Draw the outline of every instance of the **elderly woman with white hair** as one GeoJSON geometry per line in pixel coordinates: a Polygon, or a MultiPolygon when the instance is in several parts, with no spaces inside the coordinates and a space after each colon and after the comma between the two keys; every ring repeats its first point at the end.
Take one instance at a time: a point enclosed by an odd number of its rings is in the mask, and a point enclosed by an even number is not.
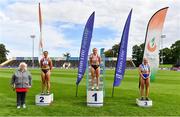
{"type": "Polygon", "coordinates": [[[18,109],[22,107],[21,106],[24,108],[26,108],[25,102],[26,96],[26,92],[28,92],[28,89],[31,88],[32,82],[32,78],[30,73],[29,72],[28,70],[27,72],[27,64],[23,62],[22,61],[19,65],[19,66],[18,70],[14,73],[11,80],[11,84],[13,88],[16,92],[17,96],[17,107],[18,109]]]}

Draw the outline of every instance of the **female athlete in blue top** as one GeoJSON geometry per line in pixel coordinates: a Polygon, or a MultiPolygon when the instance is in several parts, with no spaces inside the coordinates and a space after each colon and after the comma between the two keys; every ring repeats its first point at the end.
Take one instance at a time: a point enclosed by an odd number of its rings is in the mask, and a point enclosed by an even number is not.
{"type": "Polygon", "coordinates": [[[139,69],[140,83],[140,90],[141,100],[144,100],[144,86],[146,88],[145,99],[146,100],[150,100],[148,98],[149,92],[150,78],[150,67],[148,63],[148,61],[145,57],[143,60],[143,63],[139,65],[139,69]]]}

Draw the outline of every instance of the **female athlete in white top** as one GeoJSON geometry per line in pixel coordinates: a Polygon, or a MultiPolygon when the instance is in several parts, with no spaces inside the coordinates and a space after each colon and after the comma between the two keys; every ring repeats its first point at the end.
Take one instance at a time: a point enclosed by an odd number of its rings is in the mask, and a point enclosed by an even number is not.
{"type": "Polygon", "coordinates": [[[51,59],[48,57],[48,53],[49,52],[45,51],[43,52],[44,56],[41,60],[40,62],[41,72],[42,70],[41,74],[42,84],[42,89],[41,94],[46,94],[44,93],[50,94],[50,76],[52,68],[53,67],[51,59]],[[46,92],[44,91],[45,89],[45,87],[47,87],[46,92]]]}

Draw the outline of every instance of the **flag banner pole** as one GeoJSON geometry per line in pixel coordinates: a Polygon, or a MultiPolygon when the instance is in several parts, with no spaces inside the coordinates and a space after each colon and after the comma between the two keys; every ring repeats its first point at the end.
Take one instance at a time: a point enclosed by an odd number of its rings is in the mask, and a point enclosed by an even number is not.
{"type": "Polygon", "coordinates": [[[78,86],[81,81],[83,77],[87,67],[88,55],[89,50],[92,37],[93,31],[94,22],[95,12],[93,12],[88,19],[85,26],[82,38],[80,53],[79,60],[78,71],[76,83],[76,97],[78,93],[78,86]]]}
{"type": "Polygon", "coordinates": [[[112,93],[112,97],[114,97],[114,87],[113,85],[112,93]]]}
{"type": "Polygon", "coordinates": [[[43,46],[44,42],[43,44],[42,33],[42,19],[41,6],[39,2],[38,14],[39,12],[39,25],[40,33],[39,46],[39,58],[38,56],[39,63],[40,65],[40,60],[43,55],[43,46]]]}
{"type": "Polygon", "coordinates": [[[78,85],[76,85],[76,98],[78,95],[78,85]]]}
{"type": "Polygon", "coordinates": [[[91,41],[93,30],[94,22],[95,12],[93,12],[89,18],[85,26],[82,39],[81,47],[80,52],[79,63],[78,68],[78,72],[76,84],[78,85],[82,79],[86,70],[87,65],[86,64],[87,60],[88,62],[88,54],[91,41]]]}
{"type": "Polygon", "coordinates": [[[150,80],[153,81],[155,80],[155,75],[158,69],[159,65],[159,49],[160,41],[162,33],[163,26],[165,21],[165,18],[167,13],[168,7],[164,7],[166,8],[163,8],[157,11],[150,19],[147,26],[145,38],[145,46],[144,51],[143,58],[146,58],[148,61],[150,65],[151,74],[150,76],[150,80]]]}
{"type": "Polygon", "coordinates": [[[125,23],[125,24],[122,35],[121,39],[121,43],[120,41],[119,45],[118,55],[117,59],[115,71],[114,78],[113,86],[112,91],[112,98],[114,94],[114,87],[118,86],[120,85],[122,80],[124,77],[124,75],[126,67],[127,50],[128,41],[129,33],[131,18],[132,12],[132,8],[129,14],[125,23]]]}

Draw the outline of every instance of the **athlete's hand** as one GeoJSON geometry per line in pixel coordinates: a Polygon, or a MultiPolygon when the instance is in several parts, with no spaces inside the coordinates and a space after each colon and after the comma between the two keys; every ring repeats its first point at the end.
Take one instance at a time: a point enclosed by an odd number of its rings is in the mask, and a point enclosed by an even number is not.
{"type": "Polygon", "coordinates": [[[29,85],[28,88],[31,88],[31,85],[29,85]]]}
{"type": "Polygon", "coordinates": [[[15,88],[15,85],[13,85],[15,84],[11,85],[11,87],[13,90],[14,92],[15,88]]]}
{"type": "Polygon", "coordinates": [[[144,80],[146,78],[141,74],[141,76],[144,80]]]}

